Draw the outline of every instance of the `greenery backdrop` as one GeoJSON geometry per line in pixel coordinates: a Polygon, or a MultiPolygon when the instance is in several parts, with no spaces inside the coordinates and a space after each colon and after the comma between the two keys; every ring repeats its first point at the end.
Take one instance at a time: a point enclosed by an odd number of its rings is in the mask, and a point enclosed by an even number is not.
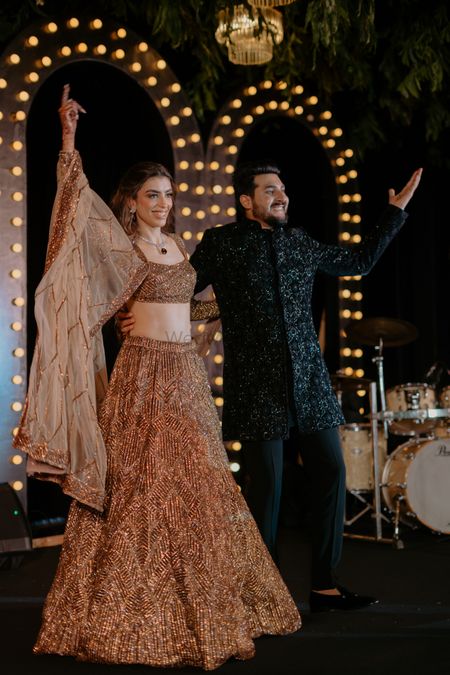
{"type": "Polygon", "coordinates": [[[233,0],[92,0],[88,3],[83,0],[39,0],[3,0],[0,9],[0,40],[4,47],[24,27],[40,17],[50,19],[71,15],[110,16],[136,30],[167,58],[189,93],[198,118],[206,124],[220,103],[236,85],[263,77],[281,79],[291,83],[301,82],[337,112],[351,142],[361,154],[385,141],[401,147],[410,127],[414,127],[414,133],[426,143],[428,160],[435,164],[450,166],[446,153],[450,122],[450,94],[448,83],[450,64],[450,26],[448,0],[298,0],[283,9],[285,37],[281,45],[274,48],[274,59],[265,67],[232,66],[228,61],[225,48],[218,45],[214,37],[219,9],[233,5],[233,0]]]}

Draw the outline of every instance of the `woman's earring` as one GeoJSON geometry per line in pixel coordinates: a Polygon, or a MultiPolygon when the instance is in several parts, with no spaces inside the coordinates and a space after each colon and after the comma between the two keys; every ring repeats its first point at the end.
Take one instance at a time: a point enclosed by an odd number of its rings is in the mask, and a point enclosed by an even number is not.
{"type": "Polygon", "coordinates": [[[135,207],[131,207],[130,209],[129,207],[129,215],[130,215],[128,227],[132,227],[136,217],[136,209],[135,207]]]}

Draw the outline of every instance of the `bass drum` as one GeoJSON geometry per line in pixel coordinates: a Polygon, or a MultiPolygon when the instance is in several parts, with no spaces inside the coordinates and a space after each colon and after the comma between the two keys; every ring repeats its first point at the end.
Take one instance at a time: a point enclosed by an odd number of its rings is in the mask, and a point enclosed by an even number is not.
{"type": "Polygon", "coordinates": [[[384,499],[389,509],[394,512],[398,502],[400,511],[400,519],[410,524],[419,521],[428,528],[441,533],[450,534],[450,438],[436,438],[429,440],[412,440],[398,447],[388,459],[383,472],[382,491],[384,499]]]}

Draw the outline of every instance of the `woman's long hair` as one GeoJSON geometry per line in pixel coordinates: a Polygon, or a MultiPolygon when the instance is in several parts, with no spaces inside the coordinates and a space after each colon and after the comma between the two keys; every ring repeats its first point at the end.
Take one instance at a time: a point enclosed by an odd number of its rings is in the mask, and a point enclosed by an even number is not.
{"type": "Polygon", "coordinates": [[[151,177],[160,176],[168,178],[170,181],[173,193],[173,205],[170,211],[165,226],[161,229],[166,232],[173,232],[175,220],[175,199],[177,187],[169,171],[161,164],[154,162],[140,162],[129,168],[122,177],[116,191],[111,200],[111,208],[114,214],[128,235],[134,235],[137,228],[136,214],[130,212],[129,199],[135,199],[138,192],[145,182],[151,177]]]}

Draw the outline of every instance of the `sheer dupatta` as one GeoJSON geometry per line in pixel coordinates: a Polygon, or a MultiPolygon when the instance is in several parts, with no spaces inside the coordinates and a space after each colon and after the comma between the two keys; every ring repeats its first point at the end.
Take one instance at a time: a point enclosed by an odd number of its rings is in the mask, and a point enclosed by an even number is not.
{"type": "Polygon", "coordinates": [[[79,501],[100,511],[103,507],[106,467],[106,450],[97,419],[97,410],[107,386],[105,359],[101,330],[102,325],[122,306],[144,279],[148,271],[147,266],[136,254],[128,237],[106,204],[91,190],[84,174],[79,153],[61,153],[58,165],[58,188],[53,210],[44,276],[35,293],[35,311],[38,333],[30,374],[28,392],[19,430],[13,445],[28,453],[28,473],[42,479],[58,482],[64,491],[79,501]]]}

